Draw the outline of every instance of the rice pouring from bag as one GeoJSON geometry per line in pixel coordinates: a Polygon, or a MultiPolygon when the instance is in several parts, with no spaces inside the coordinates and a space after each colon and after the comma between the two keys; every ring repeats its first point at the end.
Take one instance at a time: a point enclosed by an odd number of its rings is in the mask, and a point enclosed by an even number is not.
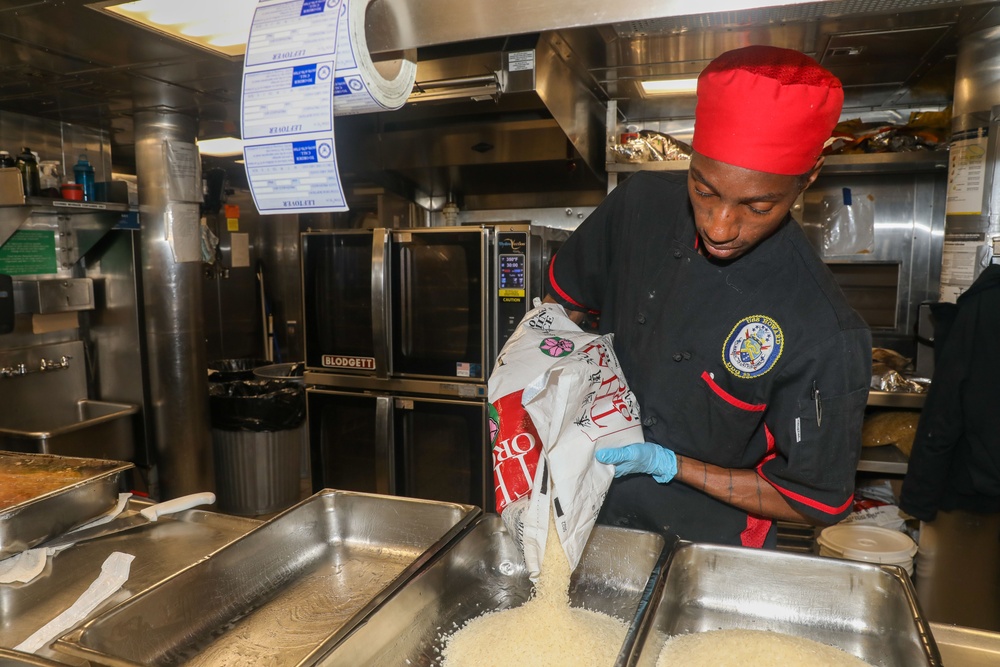
{"type": "Polygon", "coordinates": [[[572,569],[576,567],[614,475],[613,467],[597,463],[593,456],[597,448],[622,446],[643,440],[638,402],[628,387],[615,354],[611,335],[599,336],[584,333],[557,304],[543,304],[527,314],[502,351],[490,380],[491,419],[495,419],[493,454],[497,510],[521,549],[532,580],[538,578],[549,525],[549,507],[556,507],[554,524],[572,569]]]}

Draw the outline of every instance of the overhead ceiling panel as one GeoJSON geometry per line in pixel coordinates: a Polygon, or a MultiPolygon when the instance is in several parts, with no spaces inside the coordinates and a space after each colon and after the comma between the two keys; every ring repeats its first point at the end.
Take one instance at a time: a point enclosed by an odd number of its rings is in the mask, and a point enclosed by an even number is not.
{"type": "MultiPolygon", "coordinates": [[[[974,0],[845,0],[778,2],[754,9],[749,0],[718,0],[712,13],[691,13],[705,7],[687,0],[503,0],[374,0],[368,13],[369,43],[375,51],[419,47],[418,80],[429,81],[487,75],[500,69],[503,51],[545,44],[544,58],[554,65],[541,89],[475,102],[468,99],[412,105],[362,121],[338,119],[338,148],[346,175],[367,180],[394,164],[399,173],[382,180],[445,192],[459,183],[469,191],[603,187],[586,165],[598,162],[604,137],[590,121],[582,131],[575,125],[578,118],[598,119],[607,100],[616,101],[621,122],[691,118],[695,98],[644,98],[637,90],[638,79],[697,74],[716,54],[754,42],[786,46],[814,55],[843,79],[851,110],[943,104],[950,100],[959,19],[980,17],[998,5],[974,0]],[[464,155],[460,165],[419,164],[420,155],[441,155],[473,140],[471,127],[489,127],[493,155],[464,155]],[[517,124],[542,120],[567,137],[564,157],[547,134],[543,143],[525,142],[517,124]],[[441,145],[419,145],[434,137],[441,145]]],[[[205,136],[234,132],[238,122],[242,60],[214,55],[87,8],[88,0],[0,0],[0,109],[111,129],[115,162],[131,158],[132,112],[147,104],[195,115],[205,136]]]]}

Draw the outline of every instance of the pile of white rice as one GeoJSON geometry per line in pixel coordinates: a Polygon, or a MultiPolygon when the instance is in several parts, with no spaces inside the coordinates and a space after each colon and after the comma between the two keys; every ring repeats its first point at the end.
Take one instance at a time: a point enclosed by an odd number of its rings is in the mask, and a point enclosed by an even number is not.
{"type": "Polygon", "coordinates": [[[571,571],[554,526],[550,525],[540,576],[531,599],[518,608],[487,613],[471,620],[445,641],[443,667],[607,667],[614,664],[627,632],[627,623],[598,612],[570,607],[568,595],[571,571]]]}
{"type": "Polygon", "coordinates": [[[867,663],[837,648],[805,638],[767,631],[731,629],[688,634],[675,636],[666,642],[657,660],[656,667],[772,667],[872,667],[867,663]]]}

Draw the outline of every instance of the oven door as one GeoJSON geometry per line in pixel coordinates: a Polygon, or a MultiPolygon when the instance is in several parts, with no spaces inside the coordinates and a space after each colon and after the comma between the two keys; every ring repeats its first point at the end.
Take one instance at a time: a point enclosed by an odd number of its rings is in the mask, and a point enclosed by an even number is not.
{"type": "Polygon", "coordinates": [[[392,435],[388,430],[391,424],[392,397],[388,395],[359,393],[307,388],[307,415],[309,427],[313,492],[326,488],[385,494],[396,494],[396,458],[391,443],[392,435]]]}
{"type": "Polygon", "coordinates": [[[393,423],[397,454],[401,459],[401,491],[403,495],[426,499],[471,504],[488,511],[486,489],[492,490],[491,458],[487,456],[486,439],[486,401],[468,401],[397,396],[394,400],[393,423]]]}
{"type": "Polygon", "coordinates": [[[313,491],[329,488],[398,495],[487,507],[487,489],[491,489],[492,471],[486,447],[486,402],[402,395],[380,392],[368,393],[308,388],[307,396],[313,491]]]}
{"type": "Polygon", "coordinates": [[[486,232],[483,228],[442,228],[406,231],[394,230],[391,235],[391,270],[392,372],[394,376],[482,382],[487,371],[486,351],[487,311],[485,300],[486,232]]]}
{"type": "Polygon", "coordinates": [[[376,324],[382,324],[376,316],[383,292],[381,282],[383,276],[379,259],[384,242],[371,231],[302,233],[303,312],[305,335],[306,368],[374,376],[378,372],[387,373],[385,347],[379,345],[376,324]]]}

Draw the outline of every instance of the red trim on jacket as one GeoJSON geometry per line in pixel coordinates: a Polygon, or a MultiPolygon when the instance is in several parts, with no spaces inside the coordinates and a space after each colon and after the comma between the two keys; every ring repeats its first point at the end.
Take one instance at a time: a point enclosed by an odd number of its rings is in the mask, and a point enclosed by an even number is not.
{"type": "Polygon", "coordinates": [[[742,546],[757,548],[762,548],[764,544],[769,531],[773,524],[772,520],[750,514],[747,514],[747,526],[740,534],[740,539],[742,546]]]}
{"type": "MultiPolygon", "coordinates": [[[[768,533],[774,522],[770,519],[748,514],[746,528],[740,533],[740,539],[743,546],[759,548],[763,547],[768,533]]],[[[764,428],[767,442],[767,449],[764,457],[758,465],[758,469],[764,463],[772,459],[777,455],[774,438],[765,424],[764,428]]]]}
{"type": "Polygon", "coordinates": [[[703,371],[701,377],[718,396],[733,406],[746,411],[759,412],[766,410],[767,404],[753,404],[747,403],[733,396],[727,392],[718,385],[707,371],[703,371]]]}
{"type": "Polygon", "coordinates": [[[550,261],[548,273],[549,273],[549,280],[552,287],[560,297],[572,305],[586,310],[592,314],[596,314],[600,311],[593,310],[575,300],[568,294],[560,288],[555,279],[554,270],[554,263],[556,258],[555,254],[550,261]]]}
{"type": "Polygon", "coordinates": [[[765,424],[765,433],[768,445],[768,453],[757,466],[756,470],[759,475],[781,494],[789,498],[820,511],[828,514],[835,515],[840,513],[851,505],[854,500],[853,492],[846,501],[839,507],[824,504],[820,502],[797,493],[788,489],[783,488],[768,478],[762,473],[762,468],[765,463],[773,458],[777,454],[774,450],[774,438],[770,431],[765,424]]]}

